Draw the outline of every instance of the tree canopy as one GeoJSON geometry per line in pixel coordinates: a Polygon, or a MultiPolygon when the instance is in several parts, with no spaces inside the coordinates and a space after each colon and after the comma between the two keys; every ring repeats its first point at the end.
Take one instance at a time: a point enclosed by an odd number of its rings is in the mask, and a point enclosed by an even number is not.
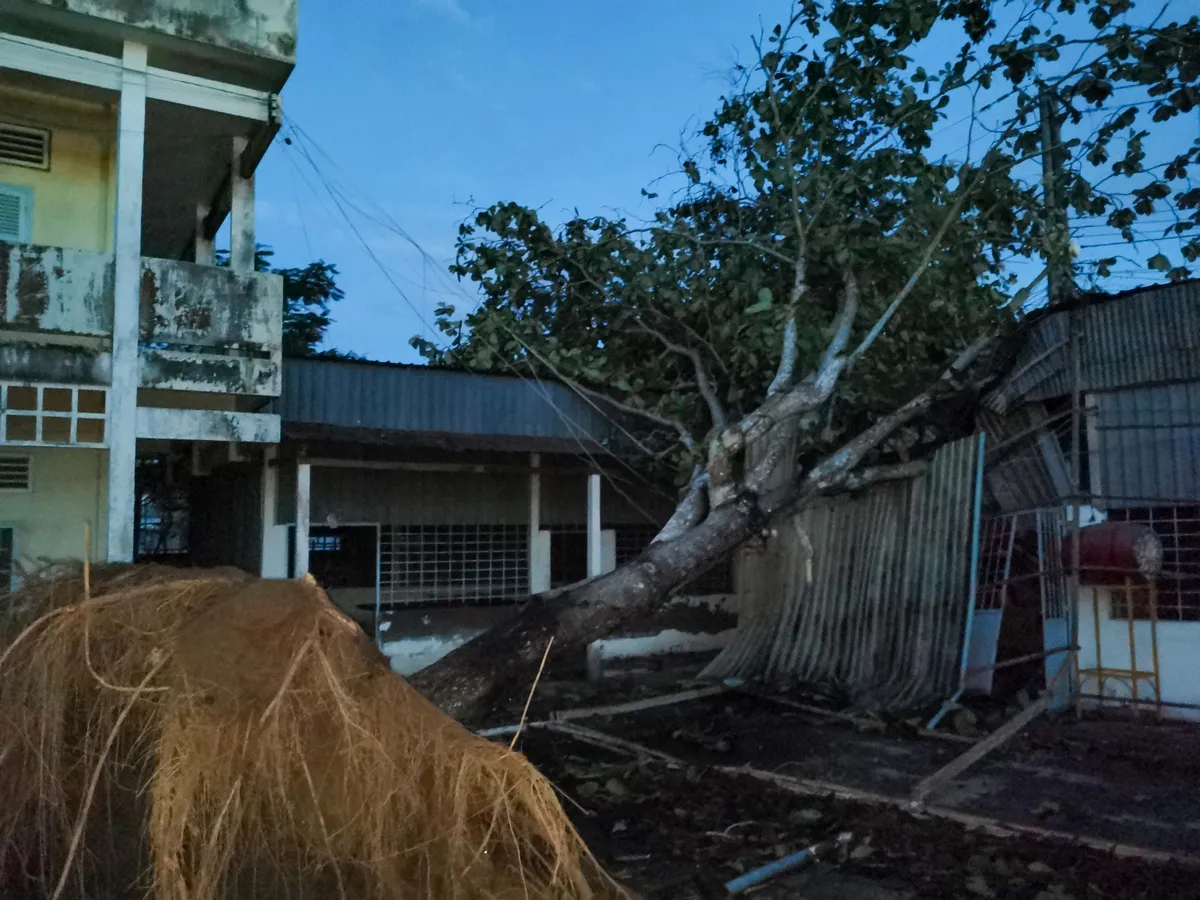
{"type": "MultiPolygon", "coordinates": [[[[650,222],[580,214],[557,226],[520,202],[501,202],[477,211],[459,230],[454,274],[478,286],[481,303],[465,316],[446,304],[437,310],[444,347],[414,337],[413,343],[431,362],[560,378],[620,419],[649,455],[670,459],[680,481],[717,452],[713,439],[741,425],[767,398],[819,370],[840,327],[852,336],[826,402],[804,414],[821,422],[805,431],[799,454],[816,459],[927,384],[965,345],[1013,318],[1043,276],[1041,261],[1077,279],[1106,274],[1116,258],[1073,263],[1064,214],[1098,218],[1132,243],[1138,221],[1170,210],[1169,235],[1187,235],[1200,220],[1200,193],[1187,176],[1200,157],[1200,142],[1173,150],[1166,161],[1147,157],[1155,132],[1200,100],[1200,23],[1156,21],[1133,0],[802,0],[791,18],[754,41],[754,62],[736,67],[735,84],[680,156],[685,188],[669,197],[650,222]],[[945,131],[966,136],[967,146],[953,153],[934,153],[945,131]]],[[[1158,252],[1143,264],[1174,279],[1189,277],[1200,243],[1192,238],[1174,259],[1158,252]]],[[[899,453],[918,437],[909,431],[891,437],[899,453]]]]}

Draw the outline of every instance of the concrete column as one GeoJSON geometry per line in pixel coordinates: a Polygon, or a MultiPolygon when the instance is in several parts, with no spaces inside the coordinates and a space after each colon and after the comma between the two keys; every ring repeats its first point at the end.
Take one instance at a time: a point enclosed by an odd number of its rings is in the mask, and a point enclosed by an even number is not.
{"type": "Polygon", "coordinates": [[[296,493],[296,512],[294,562],[294,574],[298,579],[309,572],[309,536],[311,520],[311,467],[309,463],[301,462],[297,468],[296,493]]]}
{"type": "Polygon", "coordinates": [[[531,594],[537,593],[542,580],[537,572],[538,558],[538,544],[540,525],[541,485],[540,474],[540,455],[533,452],[530,456],[531,472],[529,478],[529,527],[528,546],[529,590],[531,594]]]}
{"type": "Polygon", "coordinates": [[[231,180],[231,236],[230,265],[233,271],[239,273],[249,273],[254,271],[255,259],[255,178],[253,174],[248,177],[242,177],[242,159],[248,142],[248,138],[238,137],[233,140],[231,180]]]}
{"type": "Polygon", "coordinates": [[[603,538],[601,528],[601,476],[598,472],[588,475],[587,512],[587,573],[589,578],[599,577],[604,572],[603,549],[603,538]]]}
{"type": "Polygon", "coordinates": [[[208,206],[198,204],[196,216],[195,257],[194,261],[199,265],[215,265],[215,243],[213,239],[204,235],[205,224],[210,211],[208,206]]]}
{"type": "Polygon", "coordinates": [[[277,554],[275,535],[277,530],[276,519],[279,485],[279,472],[277,464],[278,450],[276,446],[271,445],[264,448],[263,454],[261,524],[261,548],[260,575],[265,578],[286,578],[286,544],[282,554],[277,554]]]}
{"type": "Polygon", "coordinates": [[[107,406],[108,469],[108,515],[106,553],[109,562],[131,562],[134,555],[138,361],[142,215],[147,69],[147,46],[128,41],[124,44],[122,78],[118,122],[116,211],[114,234],[114,310],[111,361],[111,383],[107,406]]]}

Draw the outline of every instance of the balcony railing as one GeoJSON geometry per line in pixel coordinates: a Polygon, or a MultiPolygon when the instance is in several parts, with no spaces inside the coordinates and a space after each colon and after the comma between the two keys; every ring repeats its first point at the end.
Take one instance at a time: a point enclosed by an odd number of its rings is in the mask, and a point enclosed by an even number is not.
{"type": "MultiPolygon", "coordinates": [[[[282,345],[282,278],[264,273],[238,274],[227,269],[170,260],[143,258],[140,286],[140,383],[142,387],[266,396],[279,395],[282,345]]],[[[0,346],[0,377],[53,381],[104,380],[113,320],[113,255],[42,246],[0,242],[0,327],[6,334],[0,346]]]]}

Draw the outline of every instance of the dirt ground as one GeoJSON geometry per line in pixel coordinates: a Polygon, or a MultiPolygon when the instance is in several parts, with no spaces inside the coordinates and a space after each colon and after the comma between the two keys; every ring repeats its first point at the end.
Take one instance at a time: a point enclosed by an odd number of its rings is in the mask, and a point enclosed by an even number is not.
{"type": "MultiPolygon", "coordinates": [[[[1031,900],[1101,900],[1105,898],[1200,898],[1200,869],[1177,862],[1149,862],[1048,839],[994,837],[953,822],[885,805],[798,796],[761,781],[716,770],[716,766],[747,766],[800,778],[816,779],[895,797],[907,797],[917,782],[967,749],[966,745],[889,731],[868,731],[783,707],[768,700],[732,693],[619,716],[586,719],[577,724],[661,750],[685,762],[679,767],[634,759],[541,728],[525,732],[521,748],[564,794],[564,804],[594,851],[613,872],[648,898],[726,897],[722,885],[732,877],[848,831],[852,838],[815,865],[754,892],[762,898],[1027,898],[1031,900]]],[[[1073,715],[1041,720],[927,802],[970,814],[1179,854],[1200,856],[1200,728],[1148,721],[1076,720],[1073,715]]],[[[602,701],[561,686],[547,690],[537,706],[563,708],[565,700],[602,701]]]]}

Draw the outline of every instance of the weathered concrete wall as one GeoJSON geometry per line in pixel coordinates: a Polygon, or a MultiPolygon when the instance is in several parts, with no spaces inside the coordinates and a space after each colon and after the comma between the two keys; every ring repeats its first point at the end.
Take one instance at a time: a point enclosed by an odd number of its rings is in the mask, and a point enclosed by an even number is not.
{"type": "Polygon", "coordinates": [[[16,526],[17,560],[23,565],[34,565],[39,560],[79,559],[83,556],[84,523],[92,527],[91,555],[94,562],[104,559],[107,498],[107,451],[91,449],[0,448],[0,452],[31,457],[32,490],[28,492],[0,492],[0,524],[16,526]]]}
{"type": "MultiPolygon", "coordinates": [[[[1112,617],[1113,592],[1105,588],[1096,588],[1096,603],[1094,608],[1091,588],[1082,588],[1079,600],[1079,667],[1083,670],[1097,667],[1098,661],[1107,669],[1130,669],[1132,661],[1128,619],[1112,617]],[[1097,653],[1095,606],[1099,608],[1100,658],[1097,653]]],[[[1169,703],[1200,705],[1200,622],[1159,620],[1157,634],[1162,700],[1169,703]]],[[[1153,670],[1152,626],[1150,620],[1134,620],[1132,653],[1139,671],[1148,672],[1153,670]]],[[[1120,705],[1115,701],[1130,698],[1130,683],[1110,677],[1105,679],[1103,696],[1113,698],[1112,706],[1120,705]]],[[[1200,709],[1164,707],[1163,714],[1168,718],[1200,721],[1200,709]]],[[[1153,683],[1142,679],[1138,685],[1140,699],[1154,699],[1153,683]]],[[[1089,694],[1098,694],[1098,681],[1093,675],[1084,680],[1083,691],[1089,694]]]]}
{"type": "MultiPolygon", "coordinates": [[[[141,387],[266,396],[278,396],[281,376],[282,328],[282,278],[267,274],[235,274],[227,269],[148,258],[142,264],[140,340],[159,346],[141,349],[141,387]]],[[[110,337],[113,318],[113,256],[47,246],[0,243],[0,330],[29,334],[102,338],[110,337]]],[[[98,355],[93,347],[87,360],[72,349],[29,348],[19,353],[0,344],[0,375],[51,381],[109,382],[106,353],[102,373],[97,373],[98,355]]]]}
{"type": "Polygon", "coordinates": [[[228,269],[171,260],[144,258],[142,262],[140,324],[140,337],[145,341],[207,346],[250,345],[248,349],[269,352],[281,345],[283,305],[281,276],[263,273],[236,274],[228,269]]]}
{"type": "Polygon", "coordinates": [[[0,343],[0,377],[15,381],[105,385],[109,383],[111,368],[110,353],[88,348],[53,346],[39,346],[27,343],[11,343],[0,343]]]}
{"type": "Polygon", "coordinates": [[[297,0],[26,0],[32,4],[104,19],[118,24],[144,29],[177,38],[212,45],[281,61],[294,62],[297,28],[297,0]]]}
{"type": "Polygon", "coordinates": [[[30,244],[0,243],[0,325],[22,331],[46,331],[60,334],[108,336],[112,329],[113,299],[113,259],[111,255],[30,244]]]}
{"type": "Polygon", "coordinates": [[[0,164],[0,182],[32,189],[34,193],[32,239],[35,244],[96,252],[109,252],[112,247],[112,229],[115,198],[115,148],[117,131],[115,115],[111,106],[56,96],[36,91],[0,86],[0,109],[6,122],[51,130],[51,168],[47,170],[0,164]]]}
{"type": "Polygon", "coordinates": [[[195,409],[145,408],[138,408],[137,433],[138,439],[186,440],[249,443],[277,443],[280,439],[280,419],[274,414],[195,409]]]}
{"type": "Polygon", "coordinates": [[[255,396],[278,396],[281,365],[279,359],[265,359],[143,348],[140,352],[140,386],[144,388],[158,388],[181,391],[238,393],[255,396]]]}

